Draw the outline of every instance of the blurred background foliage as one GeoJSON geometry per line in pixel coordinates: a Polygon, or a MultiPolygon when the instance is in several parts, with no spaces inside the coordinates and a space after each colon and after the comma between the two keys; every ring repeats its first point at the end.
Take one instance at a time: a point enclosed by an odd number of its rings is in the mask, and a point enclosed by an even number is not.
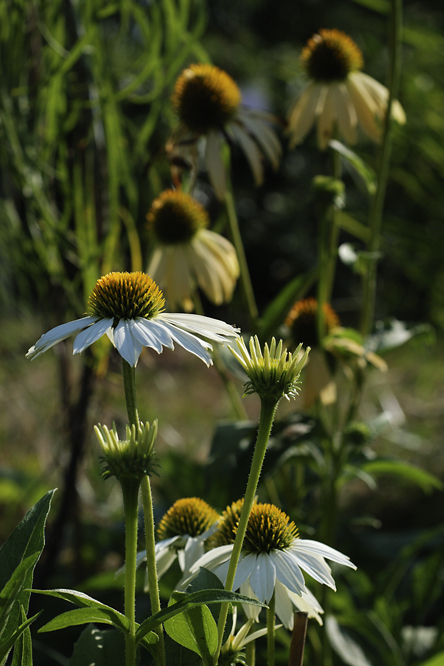
{"type": "MultiPolygon", "coordinates": [[[[281,119],[283,158],[279,171],[268,170],[264,185],[256,190],[243,154],[234,150],[232,177],[240,225],[259,309],[261,313],[291,278],[310,271],[317,259],[317,225],[311,184],[316,175],[329,173],[328,155],[318,151],[313,133],[295,150],[289,151],[283,118],[305,83],[298,58],[305,41],[321,27],[337,28],[351,35],[363,51],[367,73],[384,83],[387,65],[387,15],[391,4],[385,0],[300,0],[259,0],[204,2],[193,0],[4,0],[0,4],[0,303],[0,400],[0,542],[4,540],[28,508],[51,487],[59,486],[49,524],[47,557],[38,568],[36,585],[77,587],[118,597],[122,585],[113,574],[122,561],[122,508],[117,486],[101,480],[92,423],[126,423],[119,362],[105,343],[94,345],[91,353],[72,359],[69,342],[31,365],[23,354],[46,329],[84,314],[86,300],[97,278],[109,270],[144,270],[151,252],[144,217],[154,197],[171,182],[164,145],[176,123],[169,100],[177,74],[189,63],[207,60],[226,70],[240,85],[245,105],[271,110],[281,119]]],[[[365,450],[416,465],[426,476],[383,470],[374,486],[365,478],[344,478],[341,487],[337,545],[359,565],[359,572],[345,575],[330,603],[342,625],[326,625],[334,651],[324,663],[440,666],[444,663],[443,570],[444,532],[443,492],[428,473],[444,481],[443,427],[444,373],[440,360],[444,347],[444,187],[444,68],[444,14],[441,2],[404,2],[403,66],[399,98],[407,113],[407,126],[395,127],[379,269],[376,319],[429,325],[428,332],[385,354],[389,371],[369,373],[358,417],[374,428],[357,453],[356,466],[364,466],[365,450]],[[353,661],[346,661],[343,640],[356,640],[353,661]]],[[[178,351],[157,356],[144,352],[138,379],[143,419],[159,418],[159,478],[154,480],[158,518],[180,496],[200,495],[220,510],[243,491],[233,469],[245,476],[259,407],[253,398],[244,401],[251,422],[241,425],[231,458],[224,438],[233,414],[218,374],[178,351]]],[[[281,407],[261,490],[266,500],[278,501],[296,520],[307,537],[323,518],[317,514],[319,447],[315,423],[306,415],[295,420],[293,405],[281,407]],[[297,493],[304,461],[303,497],[297,493]]],[[[357,326],[361,283],[350,266],[339,263],[331,302],[345,326],[357,326]]],[[[363,224],[367,218],[368,194],[355,172],[345,170],[347,211],[363,224]]],[[[69,639],[52,636],[51,643],[36,642],[39,663],[67,663],[69,639]]],[[[231,305],[216,309],[203,298],[205,313],[243,326],[245,320],[237,293],[231,305]]],[[[215,224],[222,225],[220,206],[203,176],[196,187],[215,224]]],[[[377,149],[362,137],[355,152],[374,168],[377,149]]],[[[310,628],[307,662],[315,664],[321,633],[310,628]]],[[[174,570],[161,583],[166,595],[174,582],[174,570]]],[[[340,242],[360,243],[342,230],[340,242]]],[[[284,631],[280,638],[284,653],[289,640],[284,631]]]]}

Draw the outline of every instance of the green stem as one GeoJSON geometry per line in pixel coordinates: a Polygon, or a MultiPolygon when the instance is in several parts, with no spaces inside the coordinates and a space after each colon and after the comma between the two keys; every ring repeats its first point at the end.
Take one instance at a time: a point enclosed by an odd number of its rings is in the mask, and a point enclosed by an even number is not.
{"type": "Polygon", "coordinates": [[[137,404],[135,377],[135,368],[131,366],[122,358],[123,369],[124,390],[129,423],[138,427],[139,423],[137,404]]]}
{"type": "MultiPolygon", "coordinates": [[[[159,612],[161,608],[158,584],[157,569],[155,551],[155,529],[151,486],[149,476],[145,476],[142,480],[141,484],[142,492],[142,503],[144,515],[146,550],[148,580],[152,614],[159,612]]],[[[156,663],[160,666],[165,666],[165,649],[163,627],[160,626],[155,630],[159,637],[157,648],[158,659],[156,663]]]]}
{"type": "Polygon", "coordinates": [[[401,65],[402,27],[402,0],[392,0],[391,23],[389,46],[390,61],[389,76],[389,95],[384,123],[383,137],[379,156],[377,186],[372,202],[369,217],[370,238],[367,244],[367,252],[371,253],[372,259],[369,264],[364,280],[363,289],[363,309],[361,315],[361,332],[367,336],[372,327],[375,307],[377,274],[377,255],[380,246],[383,210],[389,171],[391,148],[391,131],[392,121],[391,114],[392,102],[397,98],[401,65]]]}
{"type": "MultiPolygon", "coordinates": [[[[232,591],[237,567],[239,560],[250,514],[254,501],[268,442],[278,403],[274,400],[269,398],[261,398],[261,408],[258,432],[243,504],[229,565],[225,586],[225,590],[232,591]]],[[[222,604],[218,622],[219,638],[219,644],[213,664],[217,664],[222,644],[223,637],[228,610],[228,604],[222,604]]]]}
{"type": "Polygon", "coordinates": [[[250,641],[252,642],[248,643],[245,649],[245,653],[246,661],[247,666],[255,666],[255,660],[256,650],[255,641],[250,641]]]}
{"type": "Polygon", "coordinates": [[[243,293],[246,308],[249,316],[251,331],[255,332],[257,326],[258,312],[254,294],[241,236],[235,207],[234,198],[231,190],[227,189],[224,201],[229,224],[231,239],[236,250],[240,269],[240,281],[243,293]]]}
{"type": "Polygon", "coordinates": [[[268,658],[267,662],[267,666],[275,666],[275,593],[273,593],[272,597],[268,605],[267,616],[267,654],[268,658]]]}
{"type": "Polygon", "coordinates": [[[130,626],[128,634],[125,634],[125,666],[135,666],[136,662],[136,643],[135,636],[136,632],[135,609],[136,570],[137,548],[138,518],[138,506],[139,484],[132,479],[120,479],[123,497],[125,520],[125,582],[124,601],[125,615],[129,621],[130,626]]]}

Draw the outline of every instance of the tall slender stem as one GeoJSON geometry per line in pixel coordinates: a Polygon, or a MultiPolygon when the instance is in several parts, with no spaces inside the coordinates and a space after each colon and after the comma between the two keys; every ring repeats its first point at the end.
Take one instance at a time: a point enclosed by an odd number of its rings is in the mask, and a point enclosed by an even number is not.
{"type": "Polygon", "coordinates": [[[231,239],[236,250],[240,269],[240,281],[243,293],[246,308],[249,316],[251,331],[255,333],[258,316],[258,311],[245,254],[237,217],[233,194],[231,190],[227,189],[224,201],[229,224],[231,239]]]}
{"type": "Polygon", "coordinates": [[[122,361],[125,397],[129,424],[139,426],[139,420],[137,404],[135,377],[135,368],[131,366],[123,359],[122,361]]]}
{"type": "MultiPolygon", "coordinates": [[[[146,551],[147,563],[148,580],[152,614],[159,612],[161,608],[158,584],[156,559],[155,550],[155,529],[151,486],[149,476],[145,476],[141,481],[143,510],[144,514],[146,551]]],[[[157,648],[158,659],[156,663],[160,666],[165,666],[165,649],[163,627],[159,626],[156,631],[159,637],[159,642],[157,648]]]]}
{"type": "Polygon", "coordinates": [[[138,506],[139,484],[132,479],[120,479],[123,497],[125,520],[125,584],[124,601],[125,615],[129,621],[130,625],[129,633],[125,635],[125,666],[135,666],[136,662],[136,643],[135,636],[136,632],[135,607],[136,568],[137,550],[138,518],[138,506]]]}
{"type": "Polygon", "coordinates": [[[373,259],[370,263],[363,283],[363,309],[361,315],[361,330],[364,335],[368,334],[372,326],[375,308],[377,273],[377,263],[376,256],[380,246],[381,238],[382,219],[385,196],[388,179],[391,150],[391,132],[392,120],[391,116],[392,102],[397,97],[399,82],[401,63],[402,29],[402,0],[392,0],[391,23],[389,45],[390,60],[389,77],[389,94],[384,124],[383,138],[379,154],[377,187],[372,202],[369,218],[370,236],[367,246],[367,251],[373,255],[373,259]]]}
{"type": "MultiPolygon", "coordinates": [[[[269,398],[261,398],[261,408],[258,432],[243,504],[229,565],[225,586],[225,590],[232,591],[237,567],[239,560],[250,514],[254,501],[268,442],[276,411],[278,402],[269,398]]],[[[228,604],[222,604],[218,622],[219,638],[219,645],[215,656],[214,663],[217,664],[221,648],[226,620],[228,612],[228,604]]]]}
{"type": "Polygon", "coordinates": [[[275,666],[275,593],[273,593],[272,597],[268,605],[267,614],[267,666],[275,666]]]}

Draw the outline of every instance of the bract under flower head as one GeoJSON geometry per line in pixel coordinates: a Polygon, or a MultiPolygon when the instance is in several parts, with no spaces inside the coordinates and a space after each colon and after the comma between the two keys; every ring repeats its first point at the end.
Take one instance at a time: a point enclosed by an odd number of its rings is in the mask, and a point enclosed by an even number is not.
{"type": "Polygon", "coordinates": [[[245,385],[245,394],[257,393],[261,398],[268,398],[277,401],[282,397],[291,398],[297,397],[300,373],[307,360],[310,348],[306,348],[305,352],[302,351],[302,343],[292,354],[283,348],[282,339],[277,345],[274,337],[271,342],[270,347],[265,342],[263,353],[257,336],[250,337],[249,352],[242,338],[238,338],[237,343],[239,353],[232,348],[228,347],[231,352],[237,359],[247,373],[249,380],[245,385]]]}
{"type": "Polygon", "coordinates": [[[157,419],[151,426],[148,422],[126,427],[126,439],[120,440],[114,425],[110,431],[106,426],[98,425],[94,429],[103,453],[104,467],[101,473],[105,479],[114,476],[118,479],[131,479],[140,480],[151,473],[153,465],[153,448],[157,433],[157,419]]]}
{"type": "Polygon", "coordinates": [[[207,339],[223,344],[238,336],[238,331],[224,322],[203,316],[187,314],[169,314],[161,311],[164,301],[162,293],[150,276],[141,272],[127,273],[115,272],[107,275],[99,279],[90,297],[89,304],[91,315],[56,327],[43,335],[27,353],[27,358],[34,359],[55,345],[73,334],[77,334],[73,348],[74,355],[80,353],[104,335],[108,336],[124,360],[131,366],[136,366],[143,347],[153,348],[159,354],[165,346],[173,350],[175,342],[202,360],[208,365],[213,364],[209,351],[213,350],[207,339]]]}

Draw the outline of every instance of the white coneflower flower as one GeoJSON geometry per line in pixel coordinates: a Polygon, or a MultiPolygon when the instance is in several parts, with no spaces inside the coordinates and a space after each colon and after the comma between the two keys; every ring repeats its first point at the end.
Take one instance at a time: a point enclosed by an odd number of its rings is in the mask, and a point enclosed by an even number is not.
{"type": "Polygon", "coordinates": [[[197,285],[201,288],[211,302],[217,305],[230,301],[239,275],[239,266],[235,249],[231,243],[221,235],[209,230],[209,216],[204,207],[190,195],[176,190],[165,190],[153,203],[147,215],[148,225],[157,243],[147,271],[164,291],[168,303],[171,308],[181,307],[190,312],[193,308],[192,295],[197,285]]]}
{"type": "MultiPolygon", "coordinates": [[[[309,40],[301,55],[302,63],[310,81],[302,96],[291,108],[288,119],[288,123],[292,146],[300,143],[317,120],[318,147],[325,149],[332,138],[336,128],[345,140],[352,145],[356,142],[358,124],[373,141],[377,142],[381,140],[383,122],[387,107],[389,92],[387,88],[368,75],[360,71],[363,65],[362,53],[353,40],[344,33],[335,29],[322,29],[309,40]]],[[[405,123],[405,114],[399,102],[395,99],[392,104],[392,117],[400,124],[405,123]]]]}
{"type": "Polygon", "coordinates": [[[266,155],[275,169],[279,165],[281,153],[281,144],[269,124],[275,120],[271,114],[255,110],[251,110],[241,106],[241,94],[237,85],[227,73],[217,67],[206,64],[192,64],[182,72],[177,80],[171,101],[180,121],[180,127],[172,142],[171,150],[173,161],[175,156],[195,161],[192,151],[201,136],[205,141],[205,161],[210,180],[218,197],[223,199],[226,189],[226,174],[221,152],[223,143],[228,140],[239,144],[249,163],[257,186],[263,182],[262,154],[266,155]]]}
{"type": "MultiPolygon", "coordinates": [[[[240,589],[241,593],[252,596],[267,604],[275,593],[276,614],[287,629],[293,626],[293,605],[308,613],[310,617],[315,617],[319,622],[322,609],[306,587],[302,570],[319,582],[335,590],[335,583],[325,559],[356,569],[347,556],[332,548],[317,541],[300,539],[295,523],[283,512],[272,504],[254,504],[250,515],[232,590],[240,589]]],[[[220,521],[218,529],[212,538],[211,544],[216,546],[196,562],[191,571],[197,571],[199,567],[209,568],[225,585],[234,540],[239,519],[242,500],[227,508],[220,521]]]]}
{"type": "Polygon", "coordinates": [[[213,364],[209,353],[212,349],[212,345],[203,338],[224,344],[238,335],[238,331],[224,322],[203,316],[187,314],[171,314],[162,312],[164,301],[163,294],[150,276],[141,272],[113,272],[99,278],[89,298],[88,307],[90,314],[80,319],[58,326],[41,336],[35,345],[28,350],[26,358],[34,359],[71,335],[76,334],[73,349],[74,354],[80,353],[104,335],[108,336],[120,354],[129,365],[136,366],[143,347],[153,348],[159,354],[165,346],[173,350],[175,342],[191,353],[195,355],[208,365],[213,364]]]}
{"type": "MultiPolygon", "coordinates": [[[[177,558],[183,575],[177,586],[180,590],[182,582],[189,578],[191,566],[205,553],[205,542],[215,531],[219,515],[215,510],[202,499],[195,497],[177,499],[160,521],[157,531],[160,540],[155,545],[157,572],[159,580],[177,558]]],[[[137,567],[146,560],[146,551],[141,551],[137,557],[137,567]]]]}

